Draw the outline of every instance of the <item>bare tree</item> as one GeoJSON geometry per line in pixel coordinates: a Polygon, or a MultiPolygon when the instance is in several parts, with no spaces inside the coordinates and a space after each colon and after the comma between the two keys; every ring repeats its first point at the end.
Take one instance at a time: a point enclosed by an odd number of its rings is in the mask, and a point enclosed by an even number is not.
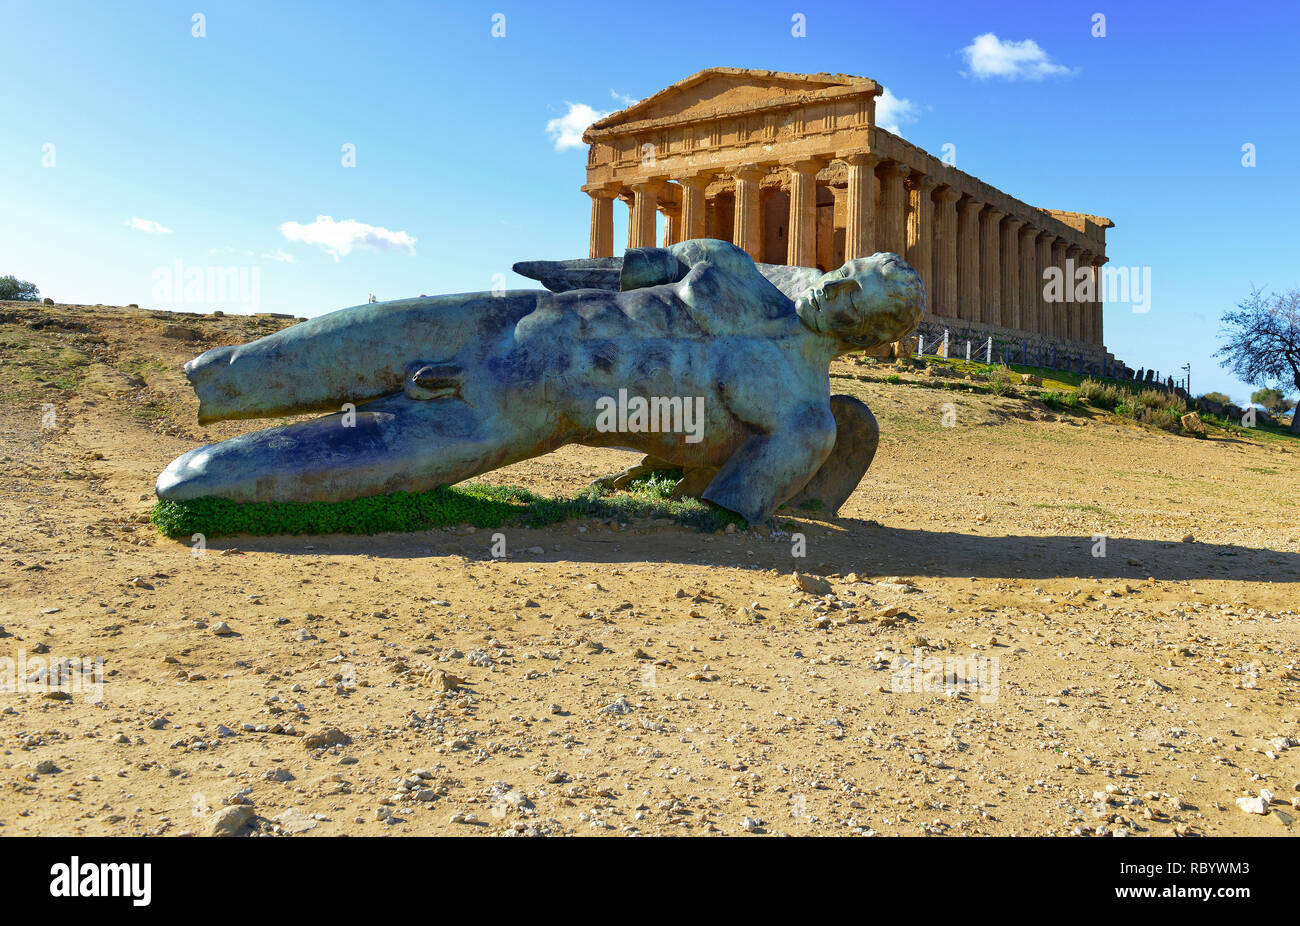
{"type": "MultiPolygon", "coordinates": [[[[1227,339],[1215,354],[1222,366],[1230,370],[1240,379],[1253,385],[1279,388],[1286,392],[1300,389],[1300,290],[1291,290],[1285,293],[1265,295],[1256,288],[1236,309],[1223,315],[1220,335],[1227,339]]],[[[1300,414],[1293,414],[1290,433],[1300,434],[1300,414]]]]}

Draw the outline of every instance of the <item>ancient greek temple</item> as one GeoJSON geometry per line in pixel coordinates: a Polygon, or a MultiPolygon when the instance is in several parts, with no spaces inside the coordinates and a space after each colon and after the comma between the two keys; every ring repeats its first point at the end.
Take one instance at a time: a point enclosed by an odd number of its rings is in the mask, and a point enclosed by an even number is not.
{"type": "Polygon", "coordinates": [[[617,199],[630,209],[628,247],[656,245],[659,212],[664,214],[662,244],[703,236],[730,240],[761,262],[833,269],[849,259],[887,250],[903,255],[921,274],[930,300],[922,327],[951,329],[955,336],[1050,351],[1091,365],[1112,361],[1103,344],[1101,276],[1109,218],[1030,206],[877,126],[874,105],[883,88],[871,79],[839,74],[803,74],[711,67],[589,126],[586,193],[592,198],[590,256],[613,256],[613,208],[617,199]],[[1045,287],[1045,270],[1060,267],[1070,296],[1062,299],[1045,287]]]}

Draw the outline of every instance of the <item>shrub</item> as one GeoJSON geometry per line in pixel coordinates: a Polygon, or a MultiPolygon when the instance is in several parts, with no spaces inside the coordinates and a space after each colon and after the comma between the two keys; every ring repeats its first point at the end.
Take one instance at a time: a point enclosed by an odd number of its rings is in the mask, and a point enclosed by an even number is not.
{"type": "Polygon", "coordinates": [[[1159,390],[1147,389],[1137,393],[1125,393],[1124,399],[1114,407],[1115,413],[1149,425],[1173,432],[1182,431],[1181,418],[1189,411],[1186,402],[1178,395],[1159,390]]]}
{"type": "Polygon", "coordinates": [[[1091,378],[1085,378],[1078,388],[1078,396],[1089,404],[1103,409],[1114,410],[1129,397],[1130,393],[1118,385],[1112,384],[1104,384],[1091,378]]]}
{"type": "Polygon", "coordinates": [[[1076,409],[1079,405],[1079,397],[1077,393],[1073,392],[1045,391],[1040,397],[1042,402],[1049,407],[1057,409],[1076,409]]]}

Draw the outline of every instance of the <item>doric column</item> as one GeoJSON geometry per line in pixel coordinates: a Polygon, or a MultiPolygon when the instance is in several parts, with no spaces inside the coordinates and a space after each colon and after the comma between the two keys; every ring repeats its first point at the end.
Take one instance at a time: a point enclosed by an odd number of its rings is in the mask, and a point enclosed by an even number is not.
{"type": "Polygon", "coordinates": [[[634,195],[631,220],[631,247],[654,247],[656,243],[656,221],[658,194],[661,184],[656,181],[635,182],[631,187],[634,195]]]}
{"type": "Polygon", "coordinates": [[[1075,294],[1082,281],[1077,276],[1080,269],[1086,269],[1080,257],[1084,251],[1076,245],[1070,244],[1065,251],[1066,268],[1067,308],[1070,336],[1074,340],[1086,343],[1087,337],[1085,333],[1089,312],[1087,302],[1076,298],[1075,294]]]}
{"type": "Polygon", "coordinates": [[[938,182],[924,174],[914,173],[908,179],[909,206],[907,217],[907,243],[906,260],[921,276],[927,299],[932,302],[934,298],[933,257],[934,227],[934,206],[932,194],[938,182]]]}
{"type": "Polygon", "coordinates": [[[665,218],[664,247],[680,242],[681,238],[681,206],[674,204],[661,208],[665,218]]]}
{"type": "Polygon", "coordinates": [[[627,231],[627,238],[625,247],[629,248],[633,246],[632,242],[635,232],[635,226],[632,219],[634,206],[634,197],[630,189],[624,188],[620,190],[617,198],[626,206],[628,212],[627,231]]]}
{"type": "Polygon", "coordinates": [[[1002,222],[1000,231],[1001,323],[1004,327],[1015,329],[1023,328],[1020,312],[1020,299],[1021,293],[1020,276],[1019,233],[1024,221],[1010,215],[1002,222]]]}
{"type": "Polygon", "coordinates": [[[905,186],[907,169],[898,162],[891,161],[884,164],[878,172],[881,182],[880,212],[877,231],[877,250],[895,253],[901,257],[906,253],[906,217],[908,198],[905,186]]]}
{"type": "Polygon", "coordinates": [[[762,243],[762,238],[759,183],[766,174],[766,170],[751,164],[742,166],[732,171],[735,182],[735,198],[733,232],[734,236],[733,243],[745,250],[755,261],[759,260],[762,243]]]}
{"type": "Polygon", "coordinates": [[[874,252],[875,230],[875,180],[874,169],[880,158],[869,152],[856,152],[841,157],[847,167],[847,191],[845,249],[845,261],[869,256],[874,252]]]}
{"type": "Polygon", "coordinates": [[[782,164],[789,169],[790,176],[787,264],[791,266],[817,267],[817,207],[816,174],[827,163],[820,159],[802,159],[782,164]]]}
{"type": "Polygon", "coordinates": [[[1071,339],[1071,333],[1069,318],[1068,287],[1065,259],[1067,244],[1063,239],[1057,238],[1052,242],[1051,260],[1052,266],[1058,268],[1062,282],[1062,288],[1057,300],[1053,305],[1054,330],[1056,338],[1065,339],[1071,339]]]}
{"type": "Polygon", "coordinates": [[[1027,224],[1021,229],[1019,237],[1020,268],[1019,272],[1020,278],[1019,301],[1020,327],[1027,331],[1037,333],[1042,331],[1039,310],[1039,284],[1037,274],[1036,240],[1040,231],[1032,225],[1027,224]]]}
{"type": "Polygon", "coordinates": [[[593,258],[613,256],[613,201],[617,194],[617,190],[607,189],[596,189],[588,191],[592,200],[589,257],[593,258]]]}
{"type": "Polygon", "coordinates": [[[981,316],[981,279],[979,225],[979,215],[985,204],[972,198],[967,198],[960,203],[958,217],[958,318],[970,321],[978,321],[981,316]]]}
{"type": "Polygon", "coordinates": [[[1092,344],[1092,303],[1093,295],[1091,291],[1091,267],[1093,256],[1090,252],[1078,248],[1078,253],[1074,255],[1066,254],[1075,260],[1075,274],[1081,274],[1081,279],[1074,284],[1077,287],[1089,286],[1088,293],[1086,297],[1074,303],[1074,308],[1079,316],[1079,340],[1087,344],[1092,344]]]}
{"type": "Polygon", "coordinates": [[[1092,265],[1094,292],[1095,299],[1092,308],[1092,342],[1100,346],[1104,346],[1104,333],[1103,326],[1104,292],[1103,285],[1104,279],[1103,266],[1109,259],[1104,256],[1094,256],[1092,265]]]}
{"type": "Polygon", "coordinates": [[[1040,322],[1039,331],[1046,336],[1053,337],[1057,336],[1053,312],[1054,305],[1049,303],[1045,294],[1046,282],[1046,272],[1051,265],[1052,255],[1052,244],[1055,236],[1044,230],[1036,240],[1036,301],[1040,322]]]}
{"type": "Polygon", "coordinates": [[[935,291],[931,299],[931,313],[955,319],[958,315],[958,228],[957,203],[961,195],[959,191],[949,186],[945,186],[938,189],[934,196],[935,213],[934,232],[934,271],[935,291]]]}
{"type": "Polygon", "coordinates": [[[980,320],[986,324],[1001,325],[1001,279],[999,226],[1004,214],[993,207],[983,211],[980,215],[981,312],[980,320]]]}
{"type": "Polygon", "coordinates": [[[681,232],[684,240],[706,237],[706,188],[713,178],[711,174],[699,173],[678,179],[682,194],[681,232]]]}

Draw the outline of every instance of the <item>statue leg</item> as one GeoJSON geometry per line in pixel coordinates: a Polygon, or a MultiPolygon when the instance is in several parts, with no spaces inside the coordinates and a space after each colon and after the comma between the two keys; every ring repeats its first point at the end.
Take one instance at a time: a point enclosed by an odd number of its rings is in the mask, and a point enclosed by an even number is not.
{"type": "Polygon", "coordinates": [[[873,460],[879,441],[879,429],[876,420],[866,404],[855,398],[844,395],[831,395],[830,403],[836,424],[836,438],[834,447],[830,455],[802,490],[786,502],[787,507],[793,509],[820,502],[820,506],[813,506],[817,512],[833,517],[856,488],[873,460]]]}
{"type": "Polygon", "coordinates": [[[738,514],[751,525],[761,525],[773,515],[778,505],[799,492],[817,472],[833,450],[836,437],[836,422],[828,405],[810,403],[789,409],[783,420],[783,428],[769,433],[755,433],[728,458],[701,497],[705,500],[738,514]]]}
{"type": "Polygon", "coordinates": [[[355,410],[251,433],[192,450],[173,461],[158,478],[157,495],[166,501],[212,496],[243,502],[286,502],[335,501],[400,491],[416,492],[453,484],[496,468],[550,451],[557,445],[544,412],[507,414],[479,409],[455,399],[418,400],[399,393],[361,406],[355,410]]]}

